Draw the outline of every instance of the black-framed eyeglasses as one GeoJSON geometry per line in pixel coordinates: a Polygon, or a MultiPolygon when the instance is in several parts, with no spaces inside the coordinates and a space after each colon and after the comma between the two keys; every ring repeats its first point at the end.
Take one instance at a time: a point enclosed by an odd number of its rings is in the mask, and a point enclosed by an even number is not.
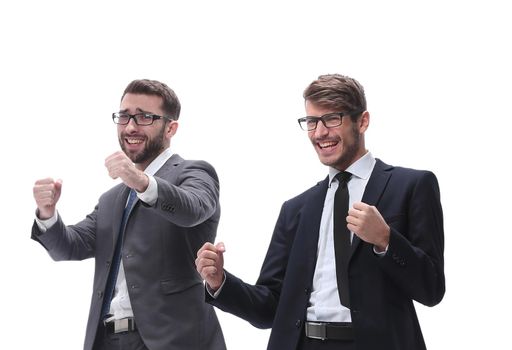
{"type": "Polygon", "coordinates": [[[131,114],[119,112],[112,113],[112,119],[115,124],[123,125],[127,125],[132,117],[136,124],[142,126],[152,125],[155,120],[162,119],[173,120],[173,118],[166,116],[162,116],[154,114],[148,113],[139,113],[131,115],[131,114]]]}
{"type": "Polygon", "coordinates": [[[342,120],[344,116],[350,116],[359,114],[361,111],[348,113],[344,112],[338,112],[328,113],[323,115],[319,117],[309,116],[303,117],[298,119],[298,122],[303,131],[312,131],[316,129],[319,121],[321,121],[326,128],[332,128],[340,126],[342,124],[342,120]]]}

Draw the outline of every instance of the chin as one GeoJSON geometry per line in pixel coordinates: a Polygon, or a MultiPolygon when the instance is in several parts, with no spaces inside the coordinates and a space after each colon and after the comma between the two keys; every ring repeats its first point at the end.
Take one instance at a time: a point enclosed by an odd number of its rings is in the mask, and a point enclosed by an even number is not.
{"type": "Polygon", "coordinates": [[[319,157],[320,162],[324,165],[326,166],[330,166],[333,167],[336,163],[336,161],[328,158],[319,157]]]}

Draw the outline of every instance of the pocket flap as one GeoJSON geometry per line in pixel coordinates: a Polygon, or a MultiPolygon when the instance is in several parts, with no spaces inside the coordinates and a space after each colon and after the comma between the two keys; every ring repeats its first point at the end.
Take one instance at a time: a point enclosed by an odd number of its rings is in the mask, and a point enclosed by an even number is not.
{"type": "Polygon", "coordinates": [[[171,294],[180,292],[190,288],[195,285],[202,283],[200,279],[194,278],[172,278],[174,279],[163,280],[160,282],[160,286],[162,293],[167,294],[171,294]]]}

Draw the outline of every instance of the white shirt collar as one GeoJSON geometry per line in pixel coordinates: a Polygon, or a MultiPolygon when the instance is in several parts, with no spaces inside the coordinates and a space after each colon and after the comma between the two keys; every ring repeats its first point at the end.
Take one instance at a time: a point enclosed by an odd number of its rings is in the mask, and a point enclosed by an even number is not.
{"type": "Polygon", "coordinates": [[[170,150],[170,146],[163,151],[148,165],[144,171],[145,174],[152,176],[158,171],[173,154],[174,153],[170,150]]]}
{"type": "MultiPolygon", "coordinates": [[[[362,179],[367,180],[370,176],[376,161],[372,154],[368,151],[367,153],[353,163],[345,170],[351,173],[355,176],[362,179]]],[[[332,167],[329,167],[329,187],[334,177],[341,171],[332,167]]]]}

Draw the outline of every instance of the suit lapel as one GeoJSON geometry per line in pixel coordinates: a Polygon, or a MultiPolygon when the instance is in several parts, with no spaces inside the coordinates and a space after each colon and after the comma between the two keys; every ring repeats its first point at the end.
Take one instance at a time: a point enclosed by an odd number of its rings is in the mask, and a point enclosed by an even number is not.
{"type": "Polygon", "coordinates": [[[114,247],[120,232],[120,228],[123,214],[125,208],[129,193],[130,189],[123,185],[120,189],[116,197],[115,201],[113,205],[112,214],[113,226],[113,241],[114,247]]]}
{"type": "Polygon", "coordinates": [[[301,256],[303,257],[305,252],[310,252],[305,255],[307,258],[305,262],[307,270],[312,267],[311,273],[313,273],[316,262],[318,248],[319,230],[323,209],[328,183],[328,176],[324,181],[320,182],[317,186],[312,189],[311,195],[307,198],[307,202],[303,209],[302,220],[298,227],[302,227],[301,234],[296,238],[300,240],[296,246],[301,249],[301,256]]]}
{"type": "MultiPolygon", "coordinates": [[[[373,170],[363,194],[362,201],[368,205],[377,206],[378,203],[388,183],[391,173],[390,171],[392,167],[377,159],[373,170]]],[[[356,235],[354,235],[352,245],[351,258],[359,245],[361,241],[356,235]]]]}

